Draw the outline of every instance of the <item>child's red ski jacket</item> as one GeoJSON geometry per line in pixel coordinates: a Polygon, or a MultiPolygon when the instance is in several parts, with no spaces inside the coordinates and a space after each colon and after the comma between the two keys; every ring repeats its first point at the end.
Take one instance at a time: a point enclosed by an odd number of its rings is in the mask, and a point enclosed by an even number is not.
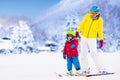
{"type": "Polygon", "coordinates": [[[76,39],[73,40],[69,42],[70,41],[66,41],[63,51],[64,52],[62,53],[67,55],[67,58],[74,57],[74,56],[78,56],[78,40],[76,39]]]}

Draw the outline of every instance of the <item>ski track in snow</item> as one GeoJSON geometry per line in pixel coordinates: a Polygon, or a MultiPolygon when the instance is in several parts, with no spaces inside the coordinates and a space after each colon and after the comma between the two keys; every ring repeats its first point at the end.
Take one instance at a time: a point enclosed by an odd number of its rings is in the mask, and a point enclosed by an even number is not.
{"type": "MultiPolygon", "coordinates": [[[[68,76],[58,77],[55,73],[55,72],[63,74],[65,74],[66,70],[66,59],[65,61],[62,57],[62,53],[56,52],[57,53],[46,52],[42,52],[38,54],[22,54],[6,55],[7,56],[0,55],[0,80],[119,80],[120,78],[120,63],[119,65],[120,58],[120,54],[112,53],[113,54],[109,53],[99,54],[100,55],[102,60],[104,60],[105,65],[109,71],[114,72],[116,73],[113,75],[93,76],[95,77],[85,77],[79,76],[81,77],[75,76],[77,77],[72,76],[68,76]]],[[[92,68],[93,71],[95,67],[94,64],[90,58],[89,59],[90,63],[92,68]]],[[[73,73],[75,70],[73,66],[73,68],[73,73]]]]}

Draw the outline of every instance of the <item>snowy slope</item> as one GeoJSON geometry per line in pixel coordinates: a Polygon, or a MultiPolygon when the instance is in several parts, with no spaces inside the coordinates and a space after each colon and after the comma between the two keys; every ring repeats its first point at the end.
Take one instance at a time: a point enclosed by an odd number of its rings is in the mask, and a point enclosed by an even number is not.
{"type": "MultiPolygon", "coordinates": [[[[3,80],[119,80],[120,78],[120,63],[119,65],[120,58],[120,54],[114,53],[106,53],[104,54],[100,53],[99,56],[101,56],[102,59],[100,60],[104,60],[105,66],[108,70],[112,72],[112,71],[116,73],[113,75],[104,76],[92,77],[87,78],[85,77],[59,77],[53,72],[64,73],[66,72],[66,61],[62,59],[62,57],[61,53],[55,53],[45,52],[41,52],[43,53],[35,54],[20,54],[14,55],[16,54],[4,56],[1,55],[0,58],[0,79],[3,80]]],[[[92,62],[90,59],[90,63],[92,67],[94,67],[92,62]]]]}

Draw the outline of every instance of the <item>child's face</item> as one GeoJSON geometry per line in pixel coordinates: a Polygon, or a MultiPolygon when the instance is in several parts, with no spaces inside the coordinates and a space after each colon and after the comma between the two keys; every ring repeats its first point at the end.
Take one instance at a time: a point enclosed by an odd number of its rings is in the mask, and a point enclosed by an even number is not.
{"type": "Polygon", "coordinates": [[[72,39],[72,35],[67,35],[68,38],[66,39],[71,40],[72,39]]]}

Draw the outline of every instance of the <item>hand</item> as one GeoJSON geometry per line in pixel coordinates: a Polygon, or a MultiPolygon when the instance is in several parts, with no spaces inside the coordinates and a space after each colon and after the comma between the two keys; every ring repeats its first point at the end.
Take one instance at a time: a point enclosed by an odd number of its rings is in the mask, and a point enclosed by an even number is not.
{"type": "Polygon", "coordinates": [[[63,59],[66,59],[66,54],[63,54],[63,59]]]}
{"type": "Polygon", "coordinates": [[[76,32],[76,37],[79,37],[79,32],[76,32]]]}
{"type": "Polygon", "coordinates": [[[100,40],[99,47],[102,48],[103,46],[103,40],[100,40]]]}
{"type": "Polygon", "coordinates": [[[74,37],[79,38],[81,38],[81,35],[80,37],[79,32],[76,32],[76,36],[74,37]]]}

